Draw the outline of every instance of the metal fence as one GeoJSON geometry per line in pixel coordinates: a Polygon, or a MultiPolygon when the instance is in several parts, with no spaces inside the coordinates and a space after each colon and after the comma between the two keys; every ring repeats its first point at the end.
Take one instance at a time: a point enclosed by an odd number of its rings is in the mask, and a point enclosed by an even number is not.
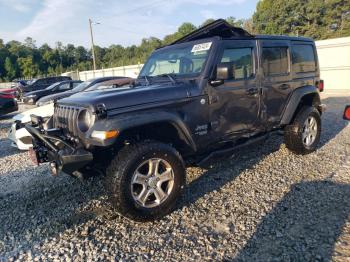
{"type": "Polygon", "coordinates": [[[140,64],[136,65],[132,65],[119,67],[103,69],[99,70],[95,70],[76,72],[69,72],[62,75],[69,76],[73,77],[71,78],[73,79],[85,81],[98,77],[113,76],[123,76],[127,77],[136,78],[138,75],[143,65],[144,64],[140,64]]]}
{"type": "Polygon", "coordinates": [[[345,90],[349,91],[350,96],[350,37],[346,37],[344,38],[340,38],[318,41],[316,41],[316,45],[320,64],[321,77],[325,82],[325,90],[345,90]]]}
{"type": "Polygon", "coordinates": [[[3,88],[10,88],[12,85],[11,81],[10,83],[0,83],[0,89],[3,88]]]}

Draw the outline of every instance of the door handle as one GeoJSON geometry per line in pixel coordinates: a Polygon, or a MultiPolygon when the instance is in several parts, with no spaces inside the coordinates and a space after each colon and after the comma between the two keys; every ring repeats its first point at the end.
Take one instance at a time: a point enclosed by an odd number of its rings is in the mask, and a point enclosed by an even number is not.
{"type": "Polygon", "coordinates": [[[246,94],[249,95],[254,95],[258,94],[258,88],[250,88],[246,90],[246,94]]]}
{"type": "Polygon", "coordinates": [[[282,90],[286,90],[290,88],[290,85],[286,84],[283,84],[279,86],[279,89],[282,90]]]}

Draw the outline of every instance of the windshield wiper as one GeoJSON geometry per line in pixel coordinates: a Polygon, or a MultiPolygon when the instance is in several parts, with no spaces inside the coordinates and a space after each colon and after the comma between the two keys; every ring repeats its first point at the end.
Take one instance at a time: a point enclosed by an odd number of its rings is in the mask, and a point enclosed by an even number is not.
{"type": "Polygon", "coordinates": [[[156,76],[158,77],[168,77],[173,84],[176,84],[177,83],[175,78],[173,74],[169,74],[166,73],[162,74],[156,76]]]}

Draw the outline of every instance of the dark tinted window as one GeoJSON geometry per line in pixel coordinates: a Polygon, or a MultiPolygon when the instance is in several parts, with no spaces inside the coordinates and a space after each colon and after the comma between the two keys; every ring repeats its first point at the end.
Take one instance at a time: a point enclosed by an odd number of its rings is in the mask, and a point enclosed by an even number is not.
{"type": "Polygon", "coordinates": [[[69,90],[70,88],[70,83],[65,83],[59,86],[59,90],[69,90]]]}
{"type": "Polygon", "coordinates": [[[308,45],[304,44],[306,45],[293,45],[292,48],[292,55],[293,71],[297,73],[306,72],[312,72],[316,70],[316,65],[315,58],[314,49],[312,45],[308,45]]]}
{"type": "Polygon", "coordinates": [[[80,82],[73,82],[73,85],[72,83],[73,88],[74,88],[80,84],[82,83],[80,82]]]}
{"type": "Polygon", "coordinates": [[[221,63],[228,63],[232,64],[233,68],[233,73],[234,79],[238,80],[241,79],[246,79],[252,77],[254,74],[253,70],[252,49],[250,48],[233,48],[229,49],[225,49],[223,55],[221,59],[221,63]]]}
{"type": "Polygon", "coordinates": [[[59,81],[55,78],[47,78],[46,81],[47,84],[52,84],[57,82],[59,81]]]}
{"type": "Polygon", "coordinates": [[[264,47],[262,53],[262,57],[264,73],[267,76],[271,76],[276,75],[285,74],[289,72],[288,59],[288,48],[286,47],[264,47]]]}
{"type": "Polygon", "coordinates": [[[35,81],[35,85],[43,85],[47,84],[46,79],[39,79],[35,81]]]}

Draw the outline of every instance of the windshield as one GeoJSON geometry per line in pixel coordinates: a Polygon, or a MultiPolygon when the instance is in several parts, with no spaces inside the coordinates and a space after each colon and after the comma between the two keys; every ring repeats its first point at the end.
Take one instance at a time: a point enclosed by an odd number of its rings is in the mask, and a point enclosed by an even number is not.
{"type": "Polygon", "coordinates": [[[57,83],[55,83],[46,88],[46,90],[52,90],[53,89],[61,83],[59,82],[57,83]]]}
{"type": "Polygon", "coordinates": [[[140,73],[139,78],[147,77],[160,76],[169,74],[176,77],[182,77],[197,76],[201,73],[204,68],[210,49],[212,42],[206,42],[208,43],[196,44],[190,44],[178,46],[171,47],[163,50],[158,51],[152,54],[142,69],[140,73]]]}
{"type": "Polygon", "coordinates": [[[115,86],[112,84],[96,84],[86,89],[85,91],[90,91],[99,90],[112,88],[115,86]]]}
{"type": "Polygon", "coordinates": [[[91,82],[87,81],[84,82],[80,84],[74,88],[71,90],[75,92],[80,92],[85,90],[86,87],[90,85],[91,82]]]}

